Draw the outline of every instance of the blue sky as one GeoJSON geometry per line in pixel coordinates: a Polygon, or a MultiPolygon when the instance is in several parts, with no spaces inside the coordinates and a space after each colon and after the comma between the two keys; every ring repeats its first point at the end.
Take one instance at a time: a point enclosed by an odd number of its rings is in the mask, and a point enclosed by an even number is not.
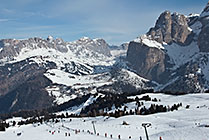
{"type": "Polygon", "coordinates": [[[138,36],[147,32],[150,27],[154,26],[156,20],[160,13],[166,10],[173,12],[183,13],[187,15],[191,13],[200,13],[207,3],[207,0],[158,0],[0,0],[1,3],[0,8],[0,39],[7,38],[15,38],[20,39],[38,36],[39,37],[46,38],[49,34],[57,38],[62,38],[67,41],[71,41],[76,40],[84,36],[87,36],[93,38],[103,38],[110,44],[120,44],[132,40],[138,36]]]}

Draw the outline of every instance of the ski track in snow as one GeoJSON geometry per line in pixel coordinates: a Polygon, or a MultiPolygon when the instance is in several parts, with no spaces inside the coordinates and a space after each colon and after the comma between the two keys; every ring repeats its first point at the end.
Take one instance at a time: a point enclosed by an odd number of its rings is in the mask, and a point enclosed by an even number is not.
{"type": "MultiPolygon", "coordinates": [[[[91,139],[98,140],[105,140],[111,139],[109,134],[112,134],[114,140],[118,139],[118,135],[120,135],[122,140],[128,140],[130,135],[132,140],[139,140],[140,135],[145,140],[144,128],[141,125],[142,123],[147,122],[153,124],[147,129],[151,140],[158,140],[160,136],[165,140],[208,140],[209,136],[209,128],[199,126],[209,124],[209,94],[193,94],[180,96],[176,96],[160,94],[145,94],[155,98],[161,99],[160,104],[169,105],[173,105],[171,104],[183,102],[183,107],[176,111],[143,116],[139,115],[131,115],[118,118],[98,117],[90,118],[92,117],[78,118],[70,118],[73,120],[68,119],[64,119],[60,122],[56,124],[49,122],[47,124],[43,123],[42,125],[34,124],[24,125],[19,127],[17,126],[8,128],[6,132],[0,132],[0,136],[1,140],[42,140],[58,140],[62,139],[83,140],[87,140],[91,139]],[[96,130],[99,135],[91,134],[87,133],[88,130],[93,133],[92,121],[96,121],[95,124],[96,130]],[[190,104],[190,109],[185,109],[186,104],[190,104]],[[122,125],[122,121],[126,121],[129,125],[122,125]],[[80,130],[80,133],[76,134],[74,130],[80,130]],[[65,136],[65,133],[70,133],[70,136],[65,136]],[[21,133],[21,136],[17,136],[17,133],[21,133]],[[48,131],[55,131],[53,134],[48,131]],[[107,133],[107,138],[105,137],[105,133],[107,133]]],[[[14,121],[12,120],[20,121],[22,118],[14,118],[6,121],[14,121]]],[[[87,102],[92,102],[93,98],[90,98],[87,102]]],[[[131,96],[128,98],[135,98],[135,96],[131,96]]],[[[146,102],[146,104],[150,104],[152,102],[146,102]]],[[[145,95],[137,95],[140,97],[145,95]]]]}

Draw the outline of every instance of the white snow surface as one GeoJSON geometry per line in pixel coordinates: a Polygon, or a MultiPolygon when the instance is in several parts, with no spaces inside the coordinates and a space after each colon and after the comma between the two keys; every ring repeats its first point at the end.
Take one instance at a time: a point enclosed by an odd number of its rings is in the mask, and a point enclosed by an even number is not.
{"type": "MultiPolygon", "coordinates": [[[[91,139],[96,140],[104,140],[111,139],[110,136],[112,134],[114,140],[118,139],[118,135],[120,135],[122,140],[128,140],[130,135],[132,140],[139,140],[140,135],[143,140],[146,139],[142,123],[151,123],[151,127],[147,128],[150,140],[158,140],[161,135],[163,140],[208,140],[209,136],[209,128],[204,126],[209,124],[209,94],[193,94],[180,96],[176,96],[160,94],[146,94],[153,98],[155,97],[162,100],[159,104],[167,105],[171,105],[174,103],[178,103],[182,102],[183,106],[177,111],[162,113],[155,114],[143,116],[139,115],[131,115],[118,118],[104,117],[98,117],[72,118],[64,119],[60,122],[56,124],[52,122],[45,123],[41,124],[32,124],[20,126],[16,126],[8,128],[5,132],[0,132],[0,136],[1,140],[58,140],[62,139],[83,140],[87,140],[91,139]],[[95,122],[96,133],[99,133],[99,136],[95,135],[93,130],[92,121],[96,121],[95,122]],[[130,125],[122,125],[123,121],[127,122],[130,125]],[[185,105],[190,105],[190,109],[185,109],[185,105]],[[80,130],[80,133],[75,134],[75,130],[80,130]],[[88,134],[88,130],[94,134],[88,134]],[[17,137],[17,133],[21,133],[21,135],[17,137]],[[66,132],[68,135],[70,132],[70,136],[65,136],[66,132]],[[107,133],[107,137],[105,137],[105,133],[107,133]]],[[[16,119],[14,118],[7,121],[8,122],[13,120],[20,121],[20,118],[16,119]]],[[[151,102],[145,102],[145,106],[151,104],[151,102]]],[[[134,99],[135,97],[129,97],[134,99]]]]}
{"type": "Polygon", "coordinates": [[[48,91],[49,95],[55,97],[54,103],[55,103],[59,105],[64,103],[68,101],[76,98],[78,96],[74,94],[70,95],[72,94],[68,95],[70,94],[65,94],[61,93],[60,89],[58,87],[54,86],[55,87],[47,87],[46,90],[48,91]]]}
{"type": "Polygon", "coordinates": [[[185,16],[189,18],[192,17],[199,17],[201,15],[199,14],[193,13],[191,14],[190,14],[187,16],[185,16]]]}
{"type": "MultiPolygon", "coordinates": [[[[10,63],[20,61],[25,59],[28,58],[35,56],[41,56],[41,60],[39,60],[33,59],[37,61],[35,62],[39,62],[41,63],[44,59],[45,61],[47,60],[55,62],[59,66],[63,66],[63,64],[72,61],[82,63],[91,63],[92,65],[97,64],[109,65],[111,64],[110,61],[112,58],[107,57],[101,54],[98,54],[100,57],[95,58],[90,55],[87,58],[86,54],[91,54],[91,52],[85,52],[82,54],[78,55],[70,50],[69,48],[68,51],[69,52],[63,53],[57,50],[48,48],[39,48],[32,50],[29,48],[23,48],[18,56],[14,58],[14,61],[10,61],[10,63]]],[[[84,49],[83,51],[88,51],[84,49]]]]}
{"type": "Polygon", "coordinates": [[[116,57],[119,56],[126,56],[127,50],[123,49],[119,49],[121,50],[111,50],[111,55],[116,57]]]}
{"type": "Polygon", "coordinates": [[[144,35],[142,36],[141,36],[135,39],[134,42],[136,42],[144,44],[149,47],[152,47],[160,49],[164,49],[163,45],[160,43],[154,40],[153,40],[145,35],[144,35]]]}
{"type": "Polygon", "coordinates": [[[50,69],[52,70],[48,70],[46,74],[45,72],[45,76],[47,77],[55,83],[60,84],[67,85],[65,86],[82,87],[89,87],[89,85],[96,86],[102,86],[100,85],[111,83],[111,81],[108,81],[110,77],[108,76],[105,77],[105,73],[100,74],[96,74],[84,75],[80,76],[68,73],[61,70],[55,69],[50,69]]]}
{"type": "Polygon", "coordinates": [[[148,46],[153,47],[159,48],[160,49],[164,49],[164,47],[162,46],[163,45],[154,40],[147,39],[143,39],[142,42],[143,43],[148,46]]]}
{"type": "MultiPolygon", "coordinates": [[[[44,75],[55,83],[72,87],[73,89],[86,88],[91,88],[88,90],[90,90],[92,94],[96,92],[92,86],[97,87],[105,85],[112,84],[112,81],[109,80],[110,77],[108,76],[109,75],[105,76],[105,73],[100,74],[84,75],[80,76],[68,73],[61,70],[55,69],[50,69],[52,70],[48,70],[44,75]]],[[[61,104],[77,97],[79,95],[75,94],[63,94],[58,87],[54,86],[46,88],[50,96],[54,96],[56,100],[54,101],[58,104],[61,104]]],[[[83,94],[81,93],[79,92],[79,94],[83,94]]]]}
{"type": "Polygon", "coordinates": [[[129,83],[139,89],[144,88],[146,88],[145,84],[143,84],[149,81],[149,80],[142,77],[141,77],[135,73],[127,70],[125,69],[121,69],[119,79],[117,76],[117,79],[112,79],[115,80],[120,79],[122,81],[129,83]]]}
{"type": "Polygon", "coordinates": [[[198,52],[199,54],[199,49],[197,44],[196,42],[192,42],[189,46],[181,46],[175,43],[173,43],[170,45],[165,46],[165,49],[167,53],[171,59],[171,63],[175,65],[173,68],[174,69],[175,69],[184,64],[194,59],[194,57],[198,52]]]}
{"type": "Polygon", "coordinates": [[[99,93],[95,98],[93,95],[91,96],[90,97],[87,101],[78,106],[75,106],[71,107],[65,111],[62,111],[57,114],[61,114],[64,113],[64,115],[67,111],[70,115],[71,113],[76,114],[80,114],[82,109],[93,103],[99,96],[105,96],[103,94],[99,93]]]}
{"type": "Polygon", "coordinates": [[[50,79],[55,83],[62,84],[69,86],[72,86],[76,84],[85,84],[94,83],[95,81],[93,79],[89,78],[89,75],[85,76],[79,76],[68,73],[61,70],[55,69],[51,69],[50,71],[49,69],[45,75],[46,76],[50,79]]]}

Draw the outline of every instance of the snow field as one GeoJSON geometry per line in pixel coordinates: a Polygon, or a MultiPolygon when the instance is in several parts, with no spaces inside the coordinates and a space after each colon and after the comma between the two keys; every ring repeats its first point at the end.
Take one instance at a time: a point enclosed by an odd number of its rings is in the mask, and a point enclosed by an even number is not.
{"type": "MultiPolygon", "coordinates": [[[[161,102],[154,102],[160,104],[167,105],[171,105],[175,103],[183,102],[183,107],[177,111],[148,115],[144,116],[140,115],[134,115],[124,116],[119,118],[99,117],[71,118],[64,119],[60,122],[55,124],[51,122],[42,125],[34,124],[19,126],[12,127],[8,128],[6,132],[0,132],[0,140],[14,140],[18,139],[23,140],[58,140],[62,139],[83,140],[87,140],[91,139],[98,140],[105,140],[111,139],[110,136],[112,134],[114,140],[118,139],[118,135],[120,135],[122,140],[128,140],[130,135],[132,140],[139,140],[140,136],[145,140],[144,129],[141,124],[146,122],[151,123],[151,127],[147,128],[150,140],[158,140],[160,136],[165,140],[209,140],[209,128],[204,126],[209,124],[209,94],[193,94],[180,96],[176,96],[160,94],[147,94],[152,98],[156,98],[161,100],[161,102]],[[96,132],[99,133],[99,137],[95,134],[90,134],[87,132],[94,133],[92,121],[94,121],[96,132]],[[123,121],[127,122],[129,125],[122,125],[123,121]],[[80,133],[76,134],[74,130],[80,130],[80,133]],[[189,109],[184,108],[186,105],[190,105],[189,109]],[[17,136],[18,132],[22,132],[21,136],[17,136]],[[65,136],[66,133],[70,133],[70,136],[65,136]],[[105,137],[105,133],[107,133],[107,137],[105,137]]],[[[13,118],[6,121],[11,121],[15,119],[17,122],[21,118],[13,118]]],[[[91,98],[85,103],[87,104],[93,101],[95,99],[91,98]]],[[[148,107],[151,102],[145,102],[148,107]]],[[[135,98],[133,96],[129,98],[135,98]]]]}

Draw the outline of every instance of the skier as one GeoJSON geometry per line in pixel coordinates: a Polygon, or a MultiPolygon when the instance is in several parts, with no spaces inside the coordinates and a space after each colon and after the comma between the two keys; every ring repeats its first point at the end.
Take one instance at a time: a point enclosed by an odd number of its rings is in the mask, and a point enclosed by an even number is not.
{"type": "Polygon", "coordinates": [[[140,135],[140,140],[142,140],[142,137],[140,135]]]}
{"type": "Polygon", "coordinates": [[[160,136],[159,140],[162,140],[162,137],[160,136]]]}

